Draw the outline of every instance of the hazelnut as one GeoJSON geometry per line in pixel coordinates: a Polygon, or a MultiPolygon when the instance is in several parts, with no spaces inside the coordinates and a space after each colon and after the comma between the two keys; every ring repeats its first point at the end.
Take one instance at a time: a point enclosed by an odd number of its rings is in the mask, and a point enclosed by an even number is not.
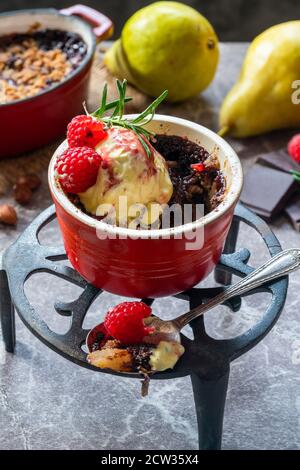
{"type": "Polygon", "coordinates": [[[14,208],[14,207],[11,206],[6,204],[2,204],[1,206],[0,204],[0,222],[1,222],[8,225],[16,225],[17,221],[17,214],[14,208]]]}
{"type": "Polygon", "coordinates": [[[41,179],[35,174],[27,174],[29,175],[20,176],[17,181],[17,184],[26,185],[33,191],[34,191],[39,188],[39,187],[41,184],[41,179]]]}
{"type": "Polygon", "coordinates": [[[28,185],[24,184],[16,183],[13,188],[13,192],[14,198],[19,204],[24,205],[28,204],[30,201],[32,197],[32,191],[28,185]]]}

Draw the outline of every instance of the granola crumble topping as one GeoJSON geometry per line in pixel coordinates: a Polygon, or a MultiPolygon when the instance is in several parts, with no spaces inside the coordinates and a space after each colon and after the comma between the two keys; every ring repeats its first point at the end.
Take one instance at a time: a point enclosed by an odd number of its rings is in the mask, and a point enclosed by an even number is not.
{"type": "Polygon", "coordinates": [[[33,96],[53,85],[59,83],[74,70],[78,67],[87,51],[87,46],[78,34],[59,30],[53,30],[47,29],[24,34],[13,34],[0,37],[0,103],[5,103],[33,96]]]}

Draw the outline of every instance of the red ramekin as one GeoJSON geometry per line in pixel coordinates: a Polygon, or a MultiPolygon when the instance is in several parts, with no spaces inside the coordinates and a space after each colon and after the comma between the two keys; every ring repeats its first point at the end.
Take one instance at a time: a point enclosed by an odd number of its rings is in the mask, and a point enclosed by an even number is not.
{"type": "Polygon", "coordinates": [[[0,14],[0,36],[15,33],[25,33],[36,24],[39,29],[60,29],[65,31],[78,33],[83,39],[87,45],[87,53],[79,67],[58,84],[54,85],[32,97],[18,100],[0,105],[0,159],[14,156],[44,146],[65,133],[66,127],[73,116],[83,111],[83,102],[87,99],[89,79],[96,42],[107,38],[112,34],[113,28],[111,20],[96,10],[82,5],[76,5],[60,11],[53,9],[43,9],[21,10],[0,14]]]}
{"type": "Polygon", "coordinates": [[[218,156],[221,168],[226,178],[227,186],[225,198],[216,209],[198,220],[172,229],[152,230],[135,230],[112,226],[88,216],[72,204],[56,182],[54,174],[54,166],[57,158],[67,146],[66,142],[62,143],[53,156],[49,168],[49,183],[68,258],[75,269],[87,280],[97,287],[118,295],[140,298],[168,296],[188,289],[200,282],[211,272],[219,260],[233,216],[234,209],[241,191],[243,178],[241,164],[236,154],[229,144],[211,130],[189,121],[175,117],[156,115],[154,119],[147,127],[155,132],[186,137],[202,145],[210,152],[214,151],[218,156]],[[193,232],[200,238],[204,235],[204,243],[196,247],[188,244],[191,240],[193,232]]]}

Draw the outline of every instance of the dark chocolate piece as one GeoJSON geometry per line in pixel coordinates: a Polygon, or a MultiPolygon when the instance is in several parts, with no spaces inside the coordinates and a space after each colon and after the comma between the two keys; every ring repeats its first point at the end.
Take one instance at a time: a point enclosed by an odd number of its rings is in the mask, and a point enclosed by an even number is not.
{"type": "Polygon", "coordinates": [[[260,165],[256,164],[253,168],[249,170],[245,177],[244,188],[241,197],[241,201],[259,215],[268,221],[270,221],[285,208],[288,201],[295,192],[299,189],[299,185],[290,174],[260,165]]]}
{"type": "Polygon", "coordinates": [[[144,378],[141,383],[141,393],[142,397],[146,397],[147,396],[149,391],[150,377],[146,374],[145,373],[144,378]]]}
{"type": "Polygon", "coordinates": [[[281,149],[261,155],[256,162],[288,173],[292,170],[300,171],[300,165],[290,157],[288,153],[285,149],[281,149]]]}
{"type": "Polygon", "coordinates": [[[295,194],[288,205],[285,209],[285,213],[286,213],[294,228],[299,232],[300,232],[300,194],[295,194]]]}

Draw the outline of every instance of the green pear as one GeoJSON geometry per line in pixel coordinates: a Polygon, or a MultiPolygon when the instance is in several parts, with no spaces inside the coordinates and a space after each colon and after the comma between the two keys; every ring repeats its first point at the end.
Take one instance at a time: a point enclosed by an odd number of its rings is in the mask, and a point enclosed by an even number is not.
{"type": "Polygon", "coordinates": [[[254,39],[248,49],[239,79],[225,98],[220,111],[220,135],[228,133],[236,137],[245,137],[257,135],[277,129],[300,127],[300,91],[297,98],[297,88],[300,84],[300,21],[291,21],[271,27],[254,39]]]}
{"type": "Polygon", "coordinates": [[[161,1],[152,4],[138,11],[128,20],[124,26],[121,37],[105,55],[104,61],[111,72],[119,78],[124,78],[148,95],[157,96],[166,89],[168,89],[168,100],[173,101],[180,101],[196,95],[206,88],[212,80],[215,74],[219,57],[218,39],[208,20],[191,7],[177,2],[161,1]]]}

